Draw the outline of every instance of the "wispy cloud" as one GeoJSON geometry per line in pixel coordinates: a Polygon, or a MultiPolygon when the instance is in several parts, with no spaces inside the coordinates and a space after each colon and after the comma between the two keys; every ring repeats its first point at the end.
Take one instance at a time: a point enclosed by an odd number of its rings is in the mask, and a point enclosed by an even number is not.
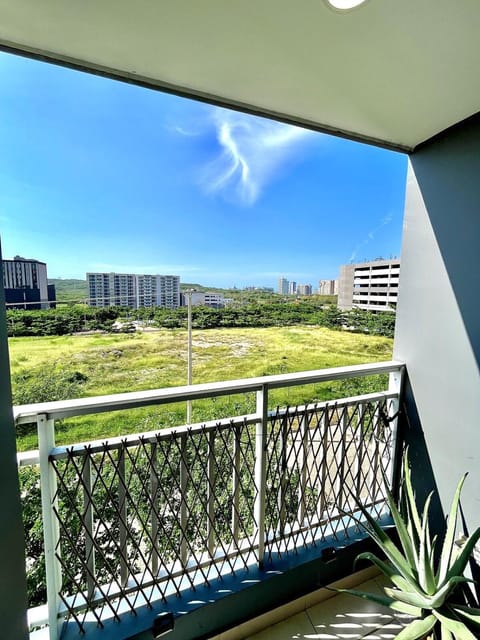
{"type": "Polygon", "coordinates": [[[218,108],[213,111],[211,123],[214,128],[219,153],[203,168],[200,181],[202,187],[206,192],[223,194],[227,199],[234,200],[246,205],[254,204],[267,186],[278,174],[279,170],[288,162],[298,157],[300,149],[311,136],[311,132],[300,128],[218,108]]]}
{"type": "Polygon", "coordinates": [[[349,259],[349,262],[354,262],[357,258],[358,252],[372,241],[375,239],[376,235],[383,227],[387,225],[391,222],[393,218],[392,213],[387,213],[382,219],[380,223],[372,229],[367,232],[366,236],[363,241],[358,244],[353,251],[349,259]]]}

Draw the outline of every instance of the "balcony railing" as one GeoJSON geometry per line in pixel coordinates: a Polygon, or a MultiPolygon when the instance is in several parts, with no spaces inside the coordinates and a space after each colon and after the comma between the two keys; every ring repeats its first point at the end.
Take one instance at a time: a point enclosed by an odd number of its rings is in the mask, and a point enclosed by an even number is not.
{"type": "MultiPolygon", "coordinates": [[[[324,370],[23,406],[14,408],[16,424],[38,423],[39,450],[19,455],[19,466],[39,465],[40,471],[47,588],[47,605],[31,611],[31,627],[44,627],[38,635],[52,639],[98,627],[172,596],[208,583],[215,579],[248,571],[250,567],[273,568],[278,558],[323,543],[327,537],[346,539],[354,522],[348,515],[356,510],[352,495],[358,496],[376,518],[386,513],[384,477],[392,479],[396,424],[403,367],[400,363],[388,362],[324,370]],[[74,416],[238,394],[256,393],[256,411],[251,414],[91,442],[61,446],[55,445],[55,420],[74,416]],[[365,395],[277,409],[269,408],[270,390],[385,373],[390,373],[388,388],[365,395]]],[[[123,637],[119,626],[116,638],[123,637]]]]}

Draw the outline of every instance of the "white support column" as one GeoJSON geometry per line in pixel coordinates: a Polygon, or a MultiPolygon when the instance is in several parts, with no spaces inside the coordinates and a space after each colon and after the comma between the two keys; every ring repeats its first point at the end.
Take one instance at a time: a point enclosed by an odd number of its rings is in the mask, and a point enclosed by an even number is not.
{"type": "Polygon", "coordinates": [[[400,399],[403,387],[404,370],[389,373],[389,392],[394,392],[397,396],[389,402],[388,415],[390,419],[389,425],[390,425],[392,442],[390,463],[388,468],[385,470],[386,476],[390,482],[391,487],[393,483],[395,470],[394,465],[397,459],[399,443],[398,440],[398,414],[400,407],[400,399]]]}
{"type": "MultiPolygon", "coordinates": [[[[187,299],[188,303],[187,310],[187,384],[192,385],[192,292],[190,289],[187,293],[187,299]]],[[[192,418],[192,400],[187,400],[187,424],[191,424],[192,418]]]]}
{"type": "Polygon", "coordinates": [[[47,419],[46,415],[42,414],[37,416],[40,470],[42,513],[44,533],[45,561],[46,572],[49,633],[50,640],[57,640],[60,636],[61,622],[58,615],[61,600],[59,596],[62,584],[62,576],[61,565],[57,557],[60,553],[59,538],[59,524],[53,509],[58,512],[57,483],[56,474],[49,460],[50,453],[55,446],[55,428],[53,419],[47,419]]]}
{"type": "Polygon", "coordinates": [[[266,449],[268,414],[268,389],[267,385],[262,385],[262,389],[257,392],[257,413],[259,420],[256,425],[255,477],[256,495],[254,508],[255,520],[257,531],[258,561],[260,568],[263,568],[265,548],[265,516],[266,484],[266,449]]]}

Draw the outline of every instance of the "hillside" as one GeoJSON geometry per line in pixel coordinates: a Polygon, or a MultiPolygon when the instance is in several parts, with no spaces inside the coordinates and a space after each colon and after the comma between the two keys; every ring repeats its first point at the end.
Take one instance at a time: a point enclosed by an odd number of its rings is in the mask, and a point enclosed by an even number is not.
{"type": "Polygon", "coordinates": [[[86,280],[78,279],[48,278],[48,284],[55,284],[56,296],[57,301],[63,302],[84,301],[87,296],[87,285],[86,280]]]}

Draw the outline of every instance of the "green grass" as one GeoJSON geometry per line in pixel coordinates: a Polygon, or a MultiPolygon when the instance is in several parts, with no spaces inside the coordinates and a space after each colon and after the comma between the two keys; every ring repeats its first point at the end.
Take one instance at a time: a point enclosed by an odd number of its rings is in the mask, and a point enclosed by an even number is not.
{"type": "MultiPolygon", "coordinates": [[[[79,373],[87,379],[79,388],[79,395],[91,396],[182,385],[186,383],[186,331],[181,329],[155,331],[156,332],[118,335],[100,334],[54,337],[10,338],[9,343],[12,374],[29,376],[37,371],[45,376],[45,367],[79,373]]],[[[391,359],[392,339],[329,330],[325,328],[297,326],[280,328],[222,329],[193,331],[193,381],[199,383],[349,365],[391,359]]],[[[182,405],[158,407],[80,417],[63,422],[57,426],[57,443],[69,443],[176,425],[184,420],[186,406],[182,405]]],[[[214,401],[199,401],[194,403],[193,420],[202,420],[252,411],[255,404],[251,393],[250,397],[220,398],[214,401]]],[[[346,391],[339,382],[329,384],[280,390],[272,394],[271,404],[290,404],[331,397],[346,391]]],[[[23,450],[36,447],[35,430],[30,427],[19,431],[18,446],[23,450]]]]}

